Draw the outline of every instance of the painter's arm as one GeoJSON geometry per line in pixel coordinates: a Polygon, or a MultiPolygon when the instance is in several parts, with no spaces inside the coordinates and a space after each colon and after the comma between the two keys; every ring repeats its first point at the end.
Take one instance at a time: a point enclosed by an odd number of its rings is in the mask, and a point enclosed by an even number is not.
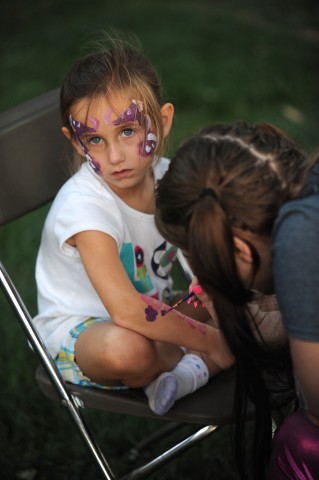
{"type": "Polygon", "coordinates": [[[318,294],[319,276],[319,251],[318,247],[319,229],[318,217],[319,213],[319,204],[317,196],[301,199],[299,203],[289,202],[282,210],[274,230],[273,241],[273,260],[274,280],[276,292],[285,327],[288,334],[297,390],[301,406],[312,420],[319,425],[319,375],[318,371],[319,359],[319,298],[318,294]]]}

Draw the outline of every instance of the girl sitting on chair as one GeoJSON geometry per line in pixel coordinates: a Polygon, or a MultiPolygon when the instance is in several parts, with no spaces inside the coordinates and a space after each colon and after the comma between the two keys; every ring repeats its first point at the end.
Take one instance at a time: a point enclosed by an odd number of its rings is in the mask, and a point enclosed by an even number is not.
{"type": "Polygon", "coordinates": [[[60,190],[52,205],[44,226],[36,267],[39,312],[34,322],[65,380],[78,384],[117,389],[132,387],[144,387],[151,409],[160,415],[166,413],[177,399],[205,385],[215,368],[225,368],[232,364],[232,356],[224,349],[219,348],[222,342],[220,332],[208,325],[176,311],[166,312],[172,299],[170,271],[177,250],[158,233],[154,222],[155,200],[155,184],[168,168],[168,160],[162,156],[166,139],[171,127],[174,109],[172,104],[163,102],[160,82],[157,72],[137,47],[120,40],[113,40],[108,48],[86,56],[75,63],[66,76],[61,91],[60,103],[63,126],[62,131],[75,149],[76,171],[60,190]]]}

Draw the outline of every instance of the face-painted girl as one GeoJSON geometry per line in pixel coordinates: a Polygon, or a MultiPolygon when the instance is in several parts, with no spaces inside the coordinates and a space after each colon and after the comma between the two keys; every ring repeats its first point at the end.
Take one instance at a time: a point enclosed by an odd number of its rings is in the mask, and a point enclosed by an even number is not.
{"type": "MultiPolygon", "coordinates": [[[[156,136],[151,129],[151,122],[149,116],[144,114],[142,101],[130,100],[118,94],[111,95],[110,102],[103,97],[99,97],[91,101],[85,98],[80,100],[75,106],[69,118],[70,126],[74,134],[73,144],[79,153],[86,158],[93,169],[100,176],[112,187],[112,185],[125,187],[124,180],[129,184],[138,183],[150,169],[156,147],[156,136]],[[116,112],[122,112],[119,116],[116,112]]],[[[68,136],[65,128],[64,133],[68,136]]]]}

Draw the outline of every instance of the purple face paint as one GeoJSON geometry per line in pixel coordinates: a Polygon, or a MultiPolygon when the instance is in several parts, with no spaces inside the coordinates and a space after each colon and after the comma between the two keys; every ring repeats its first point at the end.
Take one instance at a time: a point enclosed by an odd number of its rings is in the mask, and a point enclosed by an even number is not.
{"type": "Polygon", "coordinates": [[[157,141],[157,138],[155,134],[151,132],[148,132],[145,139],[140,145],[140,155],[143,156],[149,156],[153,154],[155,150],[157,141]]]}
{"type": "Polygon", "coordinates": [[[97,131],[99,125],[99,121],[95,118],[93,117],[89,117],[89,120],[93,123],[94,127],[93,125],[93,130],[90,130],[94,132],[97,131]]]}
{"type": "Polygon", "coordinates": [[[94,123],[94,127],[89,127],[77,121],[69,114],[69,123],[73,132],[74,132],[76,138],[84,153],[87,160],[92,168],[97,174],[101,174],[100,164],[90,156],[89,151],[82,139],[82,136],[87,133],[95,132],[99,124],[98,120],[91,117],[88,118],[94,123]]]}
{"type": "Polygon", "coordinates": [[[103,121],[108,125],[110,125],[111,124],[110,117],[112,113],[112,109],[108,109],[103,117],[103,121]]]}
{"type": "Polygon", "coordinates": [[[101,169],[101,168],[100,164],[89,155],[87,153],[86,157],[90,165],[95,172],[96,174],[100,175],[102,174],[101,169]]]}
{"type": "Polygon", "coordinates": [[[92,117],[89,117],[90,120],[94,120],[95,125],[93,126],[95,127],[89,127],[76,120],[70,115],[69,118],[69,122],[71,127],[77,138],[81,140],[84,134],[92,132],[96,132],[97,126],[98,128],[99,123],[97,119],[92,119],[92,117]]]}
{"type": "MultiPolygon", "coordinates": [[[[153,154],[156,148],[157,138],[155,134],[151,130],[151,121],[149,116],[142,114],[143,110],[143,105],[141,101],[132,100],[129,106],[119,118],[111,123],[116,126],[123,124],[137,121],[139,125],[145,128],[145,138],[140,144],[139,148],[139,152],[141,156],[149,156],[153,154]]],[[[110,114],[107,111],[103,119],[109,120],[110,114]]]]}
{"type": "Polygon", "coordinates": [[[123,124],[137,121],[139,125],[142,125],[142,123],[144,115],[142,115],[143,107],[141,102],[138,102],[134,100],[131,100],[129,107],[125,110],[123,114],[114,121],[111,123],[116,126],[123,124]]]}

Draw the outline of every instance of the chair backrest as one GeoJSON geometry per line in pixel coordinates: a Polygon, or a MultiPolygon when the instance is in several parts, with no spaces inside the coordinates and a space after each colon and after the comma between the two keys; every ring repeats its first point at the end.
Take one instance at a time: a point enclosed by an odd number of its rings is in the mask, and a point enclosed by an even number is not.
{"type": "MultiPolygon", "coordinates": [[[[60,130],[61,123],[59,111],[59,89],[55,89],[34,98],[0,114],[0,143],[1,147],[0,164],[1,171],[0,184],[0,226],[25,215],[52,200],[68,176],[65,159],[71,147],[60,130]]],[[[31,316],[14,284],[2,263],[0,261],[0,284],[27,335],[28,341],[46,369],[52,379],[57,391],[61,397],[69,401],[69,397],[65,392],[60,376],[42,340],[33,325],[31,316]]]]}
{"type": "Polygon", "coordinates": [[[67,174],[63,152],[68,149],[68,144],[59,127],[59,89],[55,89],[0,114],[0,165],[1,169],[0,192],[0,225],[15,219],[46,203],[53,198],[66,178],[67,174]]]}

